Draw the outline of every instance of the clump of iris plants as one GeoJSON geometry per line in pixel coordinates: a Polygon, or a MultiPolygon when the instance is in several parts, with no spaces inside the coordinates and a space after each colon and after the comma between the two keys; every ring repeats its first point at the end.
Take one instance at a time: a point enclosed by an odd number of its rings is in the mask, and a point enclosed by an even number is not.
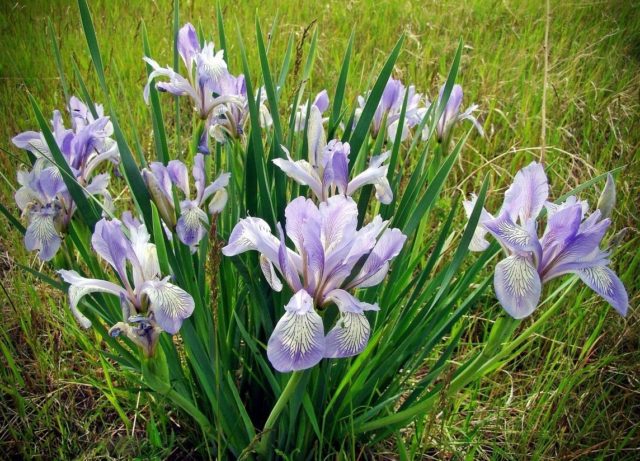
{"type": "MultiPolygon", "coordinates": [[[[174,11],[175,66],[161,67],[148,50],[146,32],[142,31],[148,75],[139,100],[151,112],[153,143],[126,138],[120,106],[107,88],[100,50],[86,0],[79,0],[81,19],[106,106],[93,103],[85,81],[79,81],[83,101],[73,95],[66,103],[72,127],[67,129],[58,110],[48,124],[34,98],[30,100],[40,128],[17,135],[12,142],[28,154],[14,199],[23,221],[0,208],[24,236],[25,247],[49,264],[29,271],[67,294],[71,314],[84,329],[93,328],[102,340],[95,354],[104,354],[116,368],[135,372],[143,388],[198,426],[203,457],[270,459],[274,456],[327,458],[397,434],[432,411],[442,401],[518,356],[519,346],[540,324],[519,332],[517,320],[528,316],[542,303],[544,283],[560,276],[576,275],[624,316],[628,310],[628,294],[610,266],[615,248],[602,245],[616,197],[612,175],[602,175],[591,182],[607,181],[596,211],[574,194],[558,202],[549,202],[549,185],[542,165],[535,162],[518,171],[496,216],[484,210],[488,181],[463,205],[469,221],[465,224],[447,179],[472,141],[482,150],[482,118],[475,103],[462,112],[463,90],[456,81],[462,50],[460,43],[448,75],[430,103],[426,81],[402,82],[392,73],[404,39],[397,42],[370,88],[356,88],[357,100],[346,99],[353,40],[345,45],[345,57],[336,81],[319,91],[306,88],[312,73],[318,35],[312,35],[308,56],[295,56],[292,36],[276,76],[259,21],[255,22],[257,61],[250,67],[244,37],[230,47],[221,11],[217,11],[217,38],[181,22],[174,11]],[[491,280],[484,271],[499,248],[485,239],[490,232],[505,252],[493,275],[495,297],[508,314],[494,319],[478,356],[462,359],[455,355],[469,312],[480,309],[491,280]],[[477,259],[467,257],[472,250],[485,252],[477,259]]],[[[558,306],[567,289],[548,295],[558,306]]],[[[60,68],[64,94],[71,94],[60,68]]],[[[132,125],[130,132],[148,133],[132,125]]]]}

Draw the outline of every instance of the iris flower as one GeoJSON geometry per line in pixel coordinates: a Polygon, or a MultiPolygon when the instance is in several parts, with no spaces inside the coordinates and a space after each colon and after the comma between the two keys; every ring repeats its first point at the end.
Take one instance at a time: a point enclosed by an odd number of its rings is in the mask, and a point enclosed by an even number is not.
{"type": "MultiPolygon", "coordinates": [[[[588,215],[588,203],[571,196],[564,202],[558,205],[546,201],[549,193],[548,181],[542,165],[534,162],[517,173],[513,183],[506,192],[504,202],[496,218],[483,209],[480,220],[470,247],[471,251],[483,251],[489,244],[485,237],[488,232],[494,236],[508,255],[496,267],[494,278],[494,288],[500,304],[512,317],[520,319],[529,316],[539,304],[543,284],[564,274],[573,273],[624,316],[628,309],[628,295],[621,281],[609,267],[609,252],[600,248],[603,237],[611,222],[609,218],[603,217],[601,210],[597,209],[588,215]],[[544,206],[547,211],[546,228],[541,238],[538,237],[538,218],[544,206]]],[[[473,209],[476,197],[464,203],[468,216],[473,209]]]]}
{"type": "Polygon", "coordinates": [[[194,301],[188,293],[179,287],[169,282],[169,277],[161,274],[155,245],[150,242],[150,237],[144,225],[126,213],[122,221],[103,219],[96,224],[92,239],[92,245],[97,254],[111,266],[119,278],[119,283],[104,280],[84,278],[74,270],[58,270],[59,274],[69,285],[69,301],[72,312],[80,324],[85,328],[91,327],[91,321],[78,310],[78,304],[83,297],[91,293],[104,293],[119,296],[123,312],[123,320],[112,327],[110,333],[114,336],[125,334],[135,343],[142,347],[147,356],[152,355],[160,332],[165,331],[171,335],[178,332],[184,320],[192,314],[194,307],[194,301]]]}
{"type": "MultiPolygon", "coordinates": [[[[473,114],[478,108],[478,104],[473,104],[467,108],[464,112],[460,113],[460,109],[463,97],[463,91],[460,85],[456,83],[453,87],[443,112],[436,126],[436,134],[438,142],[447,144],[454,126],[458,123],[464,120],[470,120],[480,135],[484,136],[484,131],[482,126],[473,114]]],[[[422,136],[423,140],[428,139],[428,123],[423,130],[422,136]]],[[[444,90],[444,84],[440,89],[438,101],[441,101],[444,90]]]]}
{"type": "MultiPolygon", "coordinates": [[[[408,99],[404,125],[402,128],[402,138],[403,142],[409,136],[409,129],[419,124],[423,117],[426,109],[420,106],[422,99],[422,95],[417,93],[413,84],[407,90],[399,79],[390,78],[387,83],[383,91],[382,97],[375,111],[371,127],[372,136],[376,137],[381,130],[386,130],[389,141],[395,141],[401,111],[406,91],[408,94],[408,99]],[[386,126],[381,126],[386,116],[386,126]]],[[[358,96],[358,107],[355,113],[355,120],[359,118],[365,106],[368,95],[364,96],[358,96]]]]}
{"type": "Polygon", "coordinates": [[[227,193],[225,189],[229,182],[230,174],[222,173],[217,179],[206,187],[205,180],[204,155],[200,153],[195,156],[192,172],[196,191],[195,198],[192,199],[187,165],[178,160],[172,160],[166,166],[159,162],[153,162],[142,173],[149,192],[165,224],[175,230],[181,242],[191,247],[192,251],[196,250],[198,244],[206,234],[209,224],[209,215],[218,215],[227,203],[227,193]],[[173,188],[174,184],[185,198],[179,203],[179,216],[176,221],[176,205],[174,201],[173,188]],[[209,214],[203,210],[207,209],[209,214]]]}
{"type": "Polygon", "coordinates": [[[349,197],[337,195],[317,205],[310,199],[299,197],[288,204],[285,211],[286,224],[284,229],[278,224],[278,238],[272,234],[268,224],[262,219],[251,217],[240,220],[231,233],[228,244],[221,250],[225,256],[232,256],[253,250],[260,252],[260,265],[265,278],[274,291],[282,290],[284,281],[294,294],[285,307],[285,313],[278,322],[268,342],[267,355],[274,368],[281,372],[306,369],[315,365],[323,358],[349,357],[360,353],[368,342],[370,327],[364,311],[379,310],[378,305],[360,301],[349,291],[379,285],[389,272],[389,262],[399,254],[406,239],[399,229],[387,228],[388,222],[376,216],[370,224],[357,230],[357,204],[349,197]],[[325,337],[323,321],[319,313],[334,303],[339,311],[339,318],[325,337]],[[290,250],[286,245],[285,231],[294,248],[290,250]],[[360,270],[356,270],[358,261],[365,261],[360,270]]]}
{"type": "MultiPolygon", "coordinates": [[[[15,194],[16,203],[27,219],[27,230],[25,236],[25,246],[29,251],[38,250],[40,259],[47,261],[53,258],[61,243],[60,235],[64,233],[76,209],[58,166],[54,163],[51,152],[42,132],[28,131],[15,136],[12,141],[15,145],[32,153],[36,159],[31,171],[18,171],[18,182],[21,186],[15,194]]],[[[61,113],[57,110],[53,112],[52,127],[52,134],[77,183],[84,188],[85,194],[103,197],[105,208],[111,209],[111,197],[107,189],[110,179],[108,173],[93,175],[101,164],[108,161],[114,164],[119,164],[119,153],[116,142],[111,138],[113,128],[109,118],[104,116],[102,106],[96,105],[97,119],[93,116],[86,106],[77,97],[71,97],[68,108],[72,123],[72,129],[65,128],[61,113]]]]}
{"type": "MultiPolygon", "coordinates": [[[[210,137],[214,138],[218,143],[225,143],[227,138],[238,139],[244,134],[249,117],[249,108],[246,90],[246,85],[244,75],[234,76],[227,72],[218,80],[214,91],[218,94],[223,94],[233,96],[237,98],[236,104],[226,104],[218,106],[212,113],[208,121],[208,126],[207,130],[210,137]]],[[[263,86],[256,97],[259,108],[259,120],[260,126],[264,128],[272,125],[273,121],[271,116],[265,104],[267,98],[266,91],[263,86]]]]}
{"type": "Polygon", "coordinates": [[[319,200],[323,201],[336,192],[340,194],[350,196],[357,190],[366,185],[374,185],[376,193],[376,197],[381,203],[388,204],[394,198],[387,178],[388,164],[384,164],[390,156],[390,151],[370,159],[368,168],[350,180],[348,167],[350,148],[349,143],[333,140],[326,144],[321,112],[315,105],[311,109],[307,132],[309,153],[309,160],[300,160],[294,161],[286,148],[282,147],[287,155],[287,159],[280,158],[272,160],[283,172],[300,184],[308,186],[319,200]]]}

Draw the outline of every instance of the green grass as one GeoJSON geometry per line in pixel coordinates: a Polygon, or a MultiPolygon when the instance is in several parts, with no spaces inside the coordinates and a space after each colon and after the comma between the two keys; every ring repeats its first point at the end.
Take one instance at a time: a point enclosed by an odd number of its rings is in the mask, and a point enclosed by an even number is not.
{"type": "MultiPolygon", "coordinates": [[[[429,429],[422,440],[412,440],[412,427],[403,434],[406,447],[433,458],[530,458],[567,459],[607,457],[632,459],[640,444],[640,327],[638,311],[638,210],[640,167],[640,7],[629,1],[551,3],[546,146],[547,170],[556,196],[607,170],[624,166],[617,179],[619,201],[611,234],[629,228],[614,256],[615,266],[630,294],[631,307],[628,319],[621,319],[603,302],[579,284],[567,296],[561,313],[505,367],[450,401],[442,401],[425,423],[429,429]]],[[[476,190],[485,174],[491,175],[489,208],[496,207],[516,168],[540,157],[545,15],[543,2],[532,0],[447,2],[363,1],[329,2],[327,6],[295,1],[278,2],[277,22],[268,53],[276,73],[290,33],[299,41],[304,27],[314,21],[319,33],[319,47],[309,92],[334,87],[351,30],[356,32],[347,96],[349,103],[368,86],[401,33],[408,35],[394,74],[434,98],[445,77],[460,36],[465,45],[459,80],[465,89],[465,105],[475,102],[481,106],[486,138],[471,136],[443,196],[476,190]]],[[[0,229],[1,281],[9,297],[3,297],[0,342],[0,449],[7,454],[29,458],[186,456],[198,447],[197,436],[190,431],[190,423],[140,391],[138,379],[100,361],[102,344],[96,336],[79,331],[63,300],[21,270],[18,263],[39,268],[39,262],[23,250],[19,237],[6,222],[0,229]]],[[[34,1],[3,3],[0,7],[0,106],[0,146],[15,155],[2,154],[2,202],[14,210],[11,187],[21,154],[10,145],[10,136],[37,126],[26,95],[31,92],[47,115],[64,100],[46,31],[47,16],[53,20],[69,81],[77,88],[70,61],[73,57],[97,101],[101,92],[90,66],[75,1],[34,1]]],[[[126,134],[134,132],[127,119],[129,114],[147,151],[153,148],[150,113],[141,98],[146,74],[142,60],[141,19],[145,21],[153,55],[161,64],[171,64],[171,1],[130,2],[99,0],[91,4],[108,80],[122,106],[121,118],[126,134]]],[[[252,71],[257,74],[259,63],[254,34],[254,16],[257,12],[266,32],[276,17],[275,2],[221,2],[226,21],[231,71],[241,72],[235,28],[243,34],[252,71]]],[[[498,310],[490,294],[476,311],[457,358],[476,352],[498,310]]],[[[216,38],[214,2],[182,2],[181,21],[191,21],[216,38]]],[[[370,456],[399,452],[396,439],[362,450],[370,456]]],[[[170,136],[169,148],[186,149],[186,139],[180,147],[170,136]]],[[[173,100],[162,97],[168,114],[173,100]]],[[[440,219],[446,219],[447,203],[443,203],[440,219]]]]}

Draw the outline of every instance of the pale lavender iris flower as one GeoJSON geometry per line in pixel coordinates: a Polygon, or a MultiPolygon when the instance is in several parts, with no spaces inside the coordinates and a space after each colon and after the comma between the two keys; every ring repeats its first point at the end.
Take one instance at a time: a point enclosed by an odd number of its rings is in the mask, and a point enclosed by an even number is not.
{"type": "Polygon", "coordinates": [[[195,188],[195,198],[192,198],[188,169],[184,163],[178,160],[172,160],[166,166],[159,162],[152,162],[147,169],[143,170],[142,175],[152,198],[165,224],[175,230],[180,241],[191,248],[192,252],[196,250],[199,243],[206,235],[209,224],[209,215],[216,215],[220,213],[226,204],[228,196],[225,188],[229,183],[230,173],[223,173],[208,186],[205,182],[204,155],[200,153],[195,156],[192,171],[195,188]],[[174,185],[184,198],[176,205],[174,201],[173,187],[174,185]],[[179,208],[179,216],[176,221],[176,208],[179,208]]]}
{"type": "MultiPolygon", "coordinates": [[[[621,281],[609,267],[609,252],[600,248],[603,237],[611,222],[609,218],[604,218],[599,208],[587,216],[588,203],[571,196],[559,206],[547,201],[549,190],[548,181],[542,165],[534,162],[517,173],[512,184],[505,194],[505,199],[497,218],[483,209],[479,223],[470,246],[471,251],[483,251],[490,243],[484,238],[488,232],[496,238],[509,256],[497,264],[494,279],[494,288],[499,302],[512,317],[519,319],[529,316],[539,304],[543,284],[564,274],[573,273],[624,316],[628,309],[628,295],[621,281]],[[547,211],[547,224],[542,237],[538,238],[537,220],[544,206],[547,211]]],[[[477,197],[473,196],[471,200],[464,203],[467,216],[472,212],[477,197]]]]}
{"type": "Polygon", "coordinates": [[[333,140],[326,144],[321,111],[314,105],[310,113],[307,131],[309,160],[293,160],[287,149],[282,145],[288,159],[279,158],[272,160],[283,172],[300,184],[308,186],[320,202],[337,193],[349,196],[365,185],[374,185],[377,199],[384,204],[392,203],[393,194],[387,178],[388,166],[385,162],[390,158],[390,151],[371,158],[368,167],[362,172],[349,181],[349,165],[350,143],[333,140]]]}
{"type": "MultiPolygon", "coordinates": [[[[374,114],[371,127],[372,136],[376,137],[380,131],[386,131],[389,141],[394,141],[399,127],[399,120],[406,91],[408,94],[408,100],[404,123],[402,129],[401,141],[407,139],[410,133],[410,129],[420,123],[426,111],[425,108],[421,107],[422,98],[421,94],[416,93],[415,86],[411,85],[407,90],[399,79],[390,78],[385,87],[380,101],[374,114]],[[386,116],[386,126],[382,125],[386,116]]],[[[355,112],[355,120],[358,120],[366,104],[368,95],[363,96],[358,96],[358,107],[355,112]]]]}
{"type": "Polygon", "coordinates": [[[360,353],[368,342],[370,327],[364,312],[370,310],[379,311],[378,305],[360,301],[349,291],[379,285],[388,273],[390,261],[399,254],[407,237],[397,229],[387,227],[389,223],[376,216],[370,224],[357,230],[357,204],[349,197],[337,195],[317,205],[312,200],[300,197],[289,203],[285,211],[286,225],[284,230],[278,225],[278,237],[272,234],[268,224],[261,219],[252,217],[242,219],[233,229],[227,246],[222,249],[224,255],[233,256],[252,250],[260,252],[260,265],[265,278],[274,291],[282,290],[284,281],[294,293],[268,342],[267,355],[275,369],[281,372],[307,369],[314,366],[323,358],[337,358],[354,356],[360,353]],[[340,317],[325,337],[323,322],[318,312],[335,303],[340,317]],[[294,249],[287,248],[285,235],[293,243],[294,249]],[[356,266],[363,261],[364,265],[356,272],[356,266]]]}
{"type": "Polygon", "coordinates": [[[154,60],[148,57],[143,58],[153,69],[149,76],[148,81],[144,89],[144,99],[148,103],[151,83],[158,77],[163,77],[169,80],[156,83],[156,88],[160,91],[166,92],[179,96],[188,96],[192,101],[196,112],[202,120],[206,120],[216,107],[226,104],[242,104],[235,95],[214,93],[221,78],[228,74],[227,65],[224,59],[224,50],[214,51],[214,43],[206,43],[201,48],[195,29],[191,24],[187,23],[179,30],[177,43],[178,51],[186,67],[187,77],[181,75],[168,66],[163,68],[154,60]]]}
{"type": "MultiPolygon", "coordinates": [[[[18,171],[18,182],[21,186],[15,194],[16,203],[27,220],[27,230],[25,236],[25,246],[30,251],[38,250],[40,259],[46,261],[52,259],[61,244],[61,236],[66,230],[76,208],[42,132],[28,131],[15,136],[12,141],[16,146],[32,153],[36,159],[31,171],[18,171]]],[[[51,122],[54,139],[77,182],[87,194],[102,197],[104,209],[112,211],[112,200],[107,188],[110,180],[108,173],[95,174],[97,168],[106,161],[118,165],[120,158],[116,142],[111,138],[113,128],[109,118],[104,116],[102,106],[96,105],[97,118],[93,117],[87,106],[74,96],[70,100],[68,109],[72,122],[72,129],[65,128],[61,113],[55,110],[51,122]]]]}
{"type": "MultiPolygon", "coordinates": [[[[237,104],[225,104],[217,106],[212,112],[207,122],[207,132],[210,137],[221,143],[225,143],[227,138],[240,139],[245,132],[247,123],[249,119],[249,106],[247,97],[246,86],[244,75],[234,76],[227,72],[216,83],[214,90],[217,94],[223,94],[233,96],[237,98],[237,104]]],[[[266,128],[271,126],[273,122],[272,118],[265,104],[267,100],[266,90],[262,87],[256,96],[256,100],[259,108],[259,123],[262,128],[266,128]]]]}
{"type": "Polygon", "coordinates": [[[147,356],[153,355],[159,332],[164,331],[172,335],[178,332],[184,320],[190,316],[195,308],[193,298],[184,290],[169,282],[170,276],[161,274],[156,247],[150,240],[146,227],[128,214],[124,214],[123,221],[103,219],[96,224],[92,239],[92,245],[97,254],[112,266],[119,279],[119,283],[104,280],[84,278],[74,270],[58,270],[65,282],[69,283],[69,300],[71,311],[82,326],[89,329],[91,321],[79,311],[78,304],[83,297],[92,293],[104,293],[119,297],[123,313],[123,322],[119,322],[111,328],[110,333],[114,336],[124,334],[143,349],[147,356]]]}
{"type": "MultiPolygon", "coordinates": [[[[460,113],[463,97],[463,92],[462,87],[457,83],[453,87],[443,112],[436,126],[436,136],[439,143],[448,143],[453,127],[460,122],[464,120],[470,120],[480,135],[484,135],[483,127],[473,114],[478,108],[478,104],[473,104],[464,111],[460,113]]],[[[429,131],[428,123],[423,129],[422,138],[424,140],[428,139],[429,131]]],[[[444,89],[444,84],[439,91],[438,101],[442,100],[444,89]]]]}

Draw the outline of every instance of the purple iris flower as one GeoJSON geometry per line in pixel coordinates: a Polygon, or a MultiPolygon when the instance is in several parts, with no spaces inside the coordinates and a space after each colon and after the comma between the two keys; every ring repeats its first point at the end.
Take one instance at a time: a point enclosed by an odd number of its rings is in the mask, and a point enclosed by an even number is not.
{"type": "Polygon", "coordinates": [[[376,193],[376,197],[381,203],[388,204],[393,200],[393,194],[387,178],[388,166],[385,162],[390,158],[390,151],[371,158],[368,168],[350,180],[348,166],[350,150],[349,144],[334,140],[326,144],[321,112],[315,105],[311,109],[307,131],[309,155],[309,160],[300,160],[294,161],[286,148],[281,146],[287,155],[287,159],[280,158],[272,160],[283,172],[300,184],[308,186],[319,200],[323,201],[335,193],[350,196],[357,190],[366,185],[374,185],[376,193]]]}
{"type": "Polygon", "coordinates": [[[155,61],[147,56],[143,58],[153,69],[144,90],[144,99],[148,104],[150,83],[159,77],[167,77],[169,81],[160,82],[155,85],[158,90],[166,92],[179,96],[187,96],[191,98],[195,109],[201,119],[206,120],[214,110],[221,105],[228,104],[243,104],[235,94],[218,93],[220,80],[228,75],[227,65],[224,59],[224,50],[214,51],[213,43],[205,43],[201,48],[195,29],[191,24],[187,23],[179,30],[177,43],[178,51],[186,67],[187,73],[186,78],[176,72],[170,67],[163,68],[155,61]]]}
{"type": "MultiPolygon", "coordinates": [[[[376,136],[382,130],[386,130],[389,141],[394,141],[398,128],[400,115],[405,95],[408,91],[408,99],[404,125],[402,128],[402,140],[407,139],[411,128],[419,124],[426,110],[420,106],[422,99],[422,95],[417,93],[413,84],[407,90],[399,79],[390,78],[387,83],[383,91],[382,97],[374,114],[371,129],[372,136],[376,136]],[[386,116],[386,127],[381,126],[386,116]]],[[[358,107],[355,113],[356,120],[359,118],[366,104],[367,96],[358,96],[358,107]]]]}
{"type": "MultiPolygon", "coordinates": [[[[50,260],[56,254],[61,242],[60,235],[65,232],[76,208],[42,133],[33,131],[28,131],[15,136],[12,140],[15,145],[32,153],[36,158],[32,171],[18,171],[18,182],[21,186],[15,194],[16,203],[27,219],[28,226],[25,236],[25,246],[29,251],[38,250],[41,260],[50,260]]],[[[55,110],[51,123],[53,136],[76,181],[84,190],[87,195],[99,196],[103,198],[103,207],[110,211],[112,207],[111,196],[107,189],[110,179],[108,174],[95,174],[97,168],[103,163],[107,161],[117,165],[119,161],[119,153],[116,142],[111,138],[113,128],[109,118],[104,116],[102,106],[96,105],[98,118],[94,118],[85,105],[75,97],[71,97],[68,108],[72,123],[72,129],[65,128],[61,113],[55,110]]]]}
{"type": "MultiPolygon", "coordinates": [[[[217,106],[212,112],[207,123],[207,129],[208,135],[220,143],[225,143],[227,138],[238,139],[244,134],[246,125],[249,119],[249,108],[246,90],[246,85],[244,75],[234,76],[227,72],[217,82],[214,91],[218,94],[223,94],[233,96],[237,98],[237,104],[226,104],[217,106]]],[[[260,126],[264,128],[271,126],[273,122],[272,118],[265,104],[267,98],[266,91],[263,86],[256,97],[259,108],[260,126]]]]}
{"type": "Polygon", "coordinates": [[[350,198],[338,194],[317,205],[310,199],[299,197],[288,204],[285,211],[286,235],[293,244],[294,250],[287,248],[284,229],[278,224],[278,237],[273,235],[267,223],[261,219],[250,217],[240,220],[231,233],[228,244],[221,250],[225,256],[233,256],[253,249],[260,253],[260,266],[269,285],[276,291],[281,291],[284,280],[294,294],[285,308],[285,313],[276,326],[268,342],[267,354],[274,368],[281,372],[306,369],[315,365],[323,358],[349,357],[360,353],[368,342],[370,327],[364,312],[368,310],[379,310],[379,306],[360,301],[349,292],[359,288],[375,286],[382,282],[389,270],[389,262],[399,254],[406,239],[399,229],[387,228],[388,222],[376,216],[370,224],[357,230],[357,204],[350,198]],[[317,313],[334,303],[339,311],[339,318],[325,337],[322,317],[317,313]],[[355,269],[358,262],[364,260],[364,264],[356,274],[355,269]]]}
{"type": "Polygon", "coordinates": [[[78,310],[78,304],[85,295],[98,292],[119,296],[123,311],[123,320],[112,327],[110,333],[115,336],[123,333],[144,349],[146,355],[152,355],[160,330],[173,335],[178,332],[184,320],[192,314],[194,307],[193,298],[184,290],[169,282],[169,276],[163,277],[160,271],[157,252],[144,225],[126,213],[122,221],[103,219],[96,224],[92,239],[93,248],[113,269],[120,279],[120,283],[82,277],[74,270],[58,270],[59,274],[69,285],[69,297],[70,307],[78,322],[85,328],[91,327],[91,321],[78,310]]]}
{"type": "MultiPolygon", "coordinates": [[[[295,132],[303,131],[307,123],[307,113],[309,109],[308,105],[310,101],[307,101],[298,107],[295,120],[295,132]]],[[[320,114],[324,114],[329,107],[329,103],[330,103],[327,90],[325,89],[318,93],[312,103],[312,107],[315,107],[319,110],[320,114]]],[[[323,117],[322,120],[324,122],[328,121],[328,117],[323,117]]]]}
{"type": "MultiPolygon", "coordinates": [[[[478,108],[478,104],[473,104],[467,108],[464,112],[460,113],[460,109],[463,98],[463,91],[461,85],[457,84],[453,86],[449,99],[446,104],[443,112],[436,126],[436,133],[438,142],[442,143],[448,141],[452,130],[455,125],[461,121],[466,120],[470,120],[481,136],[485,134],[482,126],[473,114],[478,108]]],[[[427,139],[429,134],[428,125],[425,125],[422,136],[423,140],[427,139]]],[[[444,84],[440,89],[438,101],[441,101],[444,89],[444,84]]]]}
{"type": "Polygon", "coordinates": [[[171,160],[166,167],[161,162],[154,162],[149,165],[149,169],[144,169],[142,174],[151,196],[165,224],[175,230],[181,242],[191,247],[192,252],[196,250],[199,243],[206,235],[209,224],[209,215],[216,215],[220,213],[226,204],[228,196],[225,188],[229,183],[230,173],[222,173],[217,179],[207,186],[205,182],[204,155],[200,153],[195,156],[192,172],[196,190],[195,198],[192,199],[187,165],[178,160],[171,160]],[[174,202],[173,185],[183,194],[184,198],[179,204],[179,216],[176,221],[176,206],[174,202]],[[203,210],[208,209],[208,214],[203,210]]]}
{"type": "MultiPolygon", "coordinates": [[[[549,193],[548,181],[542,165],[534,162],[516,173],[515,180],[505,194],[504,202],[498,216],[494,217],[483,208],[479,223],[470,246],[471,251],[481,251],[487,248],[486,233],[491,233],[499,242],[509,256],[498,263],[494,277],[494,288],[499,302],[512,317],[520,319],[529,316],[539,304],[543,283],[570,272],[578,275],[582,281],[602,297],[622,315],[626,315],[628,308],[628,295],[620,280],[609,267],[609,252],[601,249],[600,244],[611,220],[603,217],[600,208],[587,216],[588,203],[571,196],[559,206],[546,201],[549,193]],[[542,237],[538,238],[537,219],[544,206],[547,211],[547,224],[542,237]]],[[[473,195],[471,200],[464,203],[466,212],[470,214],[477,199],[473,195]]]]}

